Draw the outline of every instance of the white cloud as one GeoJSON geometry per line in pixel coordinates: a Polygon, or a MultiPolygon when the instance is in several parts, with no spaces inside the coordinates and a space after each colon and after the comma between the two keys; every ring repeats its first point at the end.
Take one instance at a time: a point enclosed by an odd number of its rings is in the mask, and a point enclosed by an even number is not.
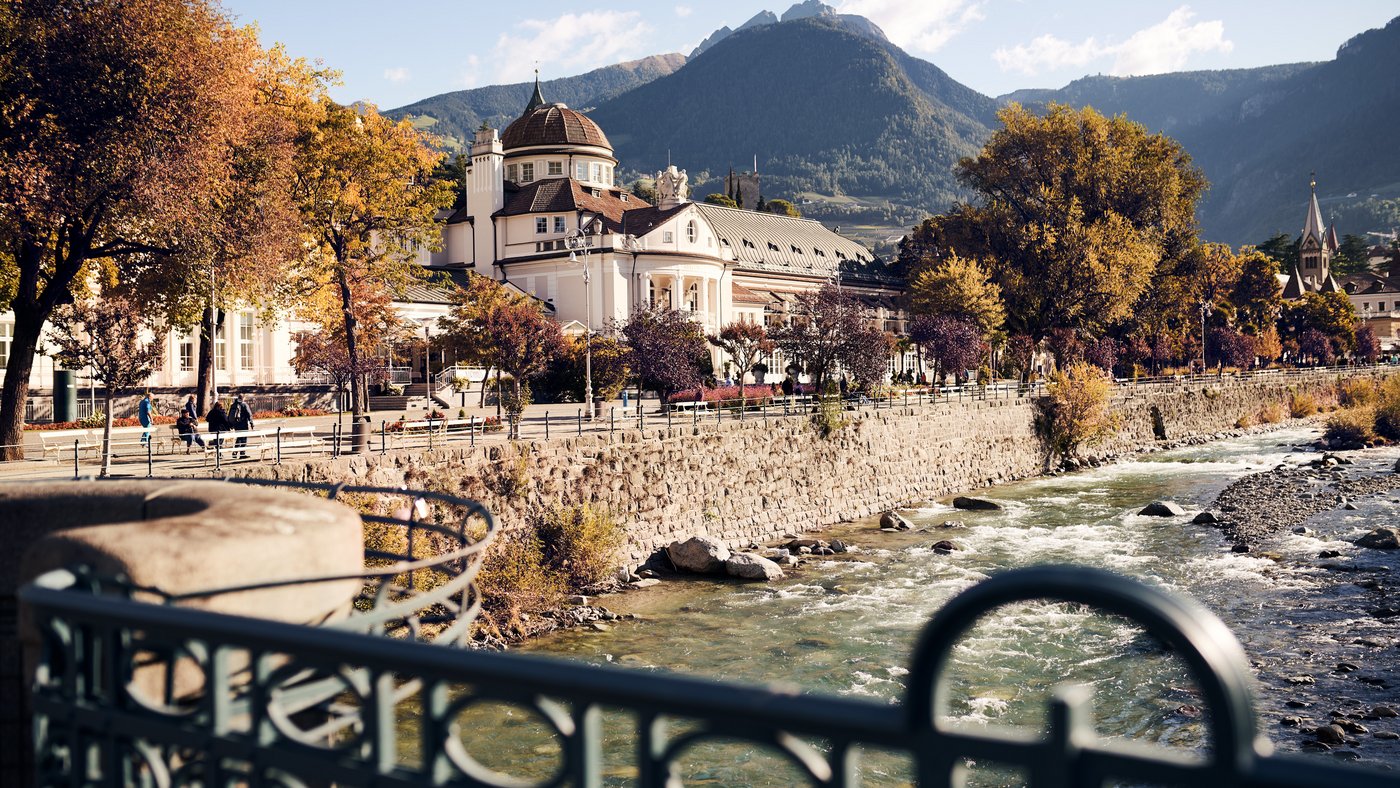
{"type": "Polygon", "coordinates": [[[983,0],[921,0],[917,3],[906,0],[843,0],[838,7],[839,12],[865,16],[880,26],[893,43],[916,53],[932,54],[972,24],[985,18],[982,12],[983,0]]]}
{"type": "Polygon", "coordinates": [[[464,87],[475,87],[480,85],[480,57],[474,54],[468,56],[458,71],[457,78],[457,85],[464,87]]]}
{"type": "Polygon", "coordinates": [[[496,64],[495,77],[496,82],[517,82],[531,79],[537,62],[549,78],[570,75],[641,56],[652,28],[640,20],[640,12],[593,11],[575,14],[571,12],[549,20],[528,19],[518,23],[519,34],[502,33],[492,53],[496,64]]]}
{"type": "Polygon", "coordinates": [[[693,11],[692,7],[687,5],[676,5],[674,8],[674,12],[677,16],[682,18],[689,17],[693,11]]]}
{"type": "Polygon", "coordinates": [[[386,69],[383,74],[383,78],[394,83],[399,83],[407,81],[410,77],[409,69],[402,66],[386,69]]]}
{"type": "Polygon", "coordinates": [[[1067,67],[1081,67],[1093,61],[1113,58],[1109,73],[1119,76],[1165,73],[1183,68],[1193,54],[1211,52],[1229,53],[1234,44],[1225,38],[1223,21],[1215,20],[1190,23],[1196,14],[1186,5],[1171,12],[1162,22],[1135,32],[1129,38],[1117,44],[1101,43],[1092,36],[1076,44],[1049,34],[1038,37],[1029,43],[996,50],[992,56],[1003,71],[1015,71],[1033,76],[1043,71],[1052,71],[1067,67]]]}

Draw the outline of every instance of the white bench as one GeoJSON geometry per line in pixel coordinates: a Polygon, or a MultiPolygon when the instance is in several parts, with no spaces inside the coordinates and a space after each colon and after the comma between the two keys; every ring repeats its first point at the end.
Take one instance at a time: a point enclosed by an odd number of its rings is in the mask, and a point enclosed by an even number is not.
{"type": "Polygon", "coordinates": [[[85,429],[69,429],[65,430],[52,430],[38,431],[45,458],[52,452],[56,458],[63,456],[64,452],[71,452],[76,445],[79,452],[96,450],[100,448],[100,430],[95,441],[92,435],[92,431],[85,429]]]}
{"type": "Polygon", "coordinates": [[[709,403],[704,401],[685,400],[670,403],[670,407],[675,410],[682,412],[689,412],[693,411],[700,412],[705,412],[709,410],[709,403]]]}

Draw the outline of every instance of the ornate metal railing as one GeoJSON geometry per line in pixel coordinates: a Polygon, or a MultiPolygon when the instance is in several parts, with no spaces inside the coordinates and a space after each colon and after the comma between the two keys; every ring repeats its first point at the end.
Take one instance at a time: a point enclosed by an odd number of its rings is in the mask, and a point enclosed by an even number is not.
{"type": "Polygon", "coordinates": [[[32,697],[41,784],[488,785],[597,786],[621,782],[668,787],[681,784],[681,764],[714,742],[738,742],[776,753],[813,786],[861,785],[860,752],[866,746],[904,754],[920,786],[959,785],[967,762],[1006,764],[1035,786],[1127,784],[1257,786],[1399,786],[1400,778],[1379,772],[1275,754],[1259,730],[1249,665],[1239,644],[1217,618],[1195,603],[1100,570],[1043,566],[1004,573],[966,591],[945,605],[925,628],[912,658],[904,703],[895,705],[500,653],[453,649],[397,638],[367,637],[360,626],[317,628],[228,616],[92,592],[73,571],[51,572],[20,592],[43,639],[32,697]],[[986,613],[1003,605],[1038,599],[1084,604],[1127,618],[1164,643],[1189,669],[1203,697],[1210,732],[1204,754],[1105,742],[1095,734],[1086,688],[1065,688],[1053,696],[1046,736],[973,731],[950,724],[945,670],[956,642],[986,613]],[[514,729],[463,717],[489,704],[511,704],[549,730],[557,748],[552,775],[528,782],[491,770],[474,756],[514,737],[514,729]],[[604,756],[603,737],[620,729],[633,740],[627,777],[604,756]]]}

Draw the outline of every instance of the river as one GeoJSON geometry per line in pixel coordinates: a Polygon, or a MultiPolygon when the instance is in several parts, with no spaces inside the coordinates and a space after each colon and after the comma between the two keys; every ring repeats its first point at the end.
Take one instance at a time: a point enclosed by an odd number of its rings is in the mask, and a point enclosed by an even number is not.
{"type": "MultiPolygon", "coordinates": [[[[1311,738],[1299,732],[1326,723],[1329,710],[1400,704],[1389,671],[1396,627],[1363,612],[1365,590],[1352,581],[1383,576],[1392,568],[1389,554],[1359,549],[1348,541],[1400,513],[1400,502],[1383,497],[1312,518],[1313,535],[1278,534],[1246,554],[1231,553],[1217,531],[1179,518],[1139,517],[1137,510],[1154,499],[1174,499],[1193,515],[1243,474],[1317,457],[1291,448],[1315,438],[1315,430],[1292,428],[1149,455],[1097,469],[986,488],[976,494],[1003,502],[1004,512],[964,512],[930,501],[903,511],[925,531],[885,534],[869,519],[828,529],[821,538],[840,537],[857,548],[850,554],[815,560],[771,585],[688,578],[599,600],[612,610],[639,616],[601,630],[577,629],[546,636],[521,649],[528,652],[648,670],[668,670],[745,682],[789,682],[810,691],[894,701],[901,696],[909,653],[923,624],[949,597],[1002,569],[1045,563],[1074,563],[1109,569],[1200,600],[1222,618],[1242,641],[1259,677],[1261,725],[1283,750],[1297,750],[1311,738]],[[950,538],[965,548],[944,556],[929,545],[950,538]],[[1332,673],[1343,660],[1358,665],[1354,673],[1332,673]],[[1319,552],[1341,550],[1344,558],[1324,561],[1319,552]],[[1296,728],[1279,724],[1290,714],[1303,718],[1296,728]]],[[[1195,691],[1180,664],[1125,621],[1055,605],[1035,604],[1004,608],[985,620],[958,649],[954,672],[954,713],[962,725],[1039,725],[1050,688],[1067,680],[1091,685],[1100,735],[1196,749],[1204,734],[1195,691]]],[[[734,746],[687,767],[687,783],[783,785],[792,779],[760,753],[734,746]]],[[[1355,746],[1315,756],[1400,764],[1397,743],[1362,734],[1355,746]]],[[[1358,468],[1387,472],[1400,450],[1378,449],[1355,453],[1358,468]]],[[[872,784],[904,783],[898,758],[871,760],[872,784]]],[[[982,771],[974,784],[1018,784],[1016,776],[982,771]]],[[[1374,731],[1400,727],[1395,719],[1364,723],[1374,731]]]]}

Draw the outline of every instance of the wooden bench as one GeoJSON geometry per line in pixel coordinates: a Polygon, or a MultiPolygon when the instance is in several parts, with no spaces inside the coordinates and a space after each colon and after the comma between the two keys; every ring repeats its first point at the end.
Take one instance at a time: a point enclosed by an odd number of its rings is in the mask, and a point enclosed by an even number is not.
{"type": "Polygon", "coordinates": [[[56,458],[62,457],[65,452],[71,452],[76,445],[79,452],[88,451],[95,451],[100,449],[101,431],[97,431],[97,436],[94,441],[92,430],[82,429],[69,429],[65,430],[50,430],[40,431],[39,435],[45,458],[52,452],[56,458]]]}

